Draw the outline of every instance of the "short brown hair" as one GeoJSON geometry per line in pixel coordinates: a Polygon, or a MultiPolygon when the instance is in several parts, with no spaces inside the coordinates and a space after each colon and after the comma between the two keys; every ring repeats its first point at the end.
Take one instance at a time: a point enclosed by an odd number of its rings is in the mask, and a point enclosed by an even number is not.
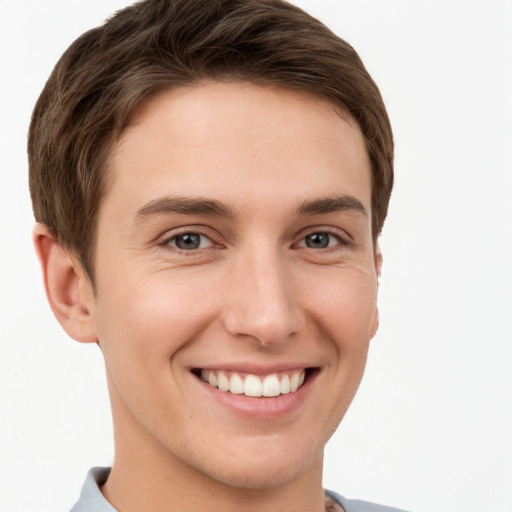
{"type": "Polygon", "coordinates": [[[90,280],[94,283],[93,260],[98,206],[107,188],[109,153],[140,104],[165,89],[199,83],[205,80],[238,80],[309,92],[325,98],[348,113],[359,123],[372,165],[372,229],[374,241],[380,232],[386,215],[393,182],[393,139],[389,120],[379,91],[354,49],[314,18],[284,0],[144,0],[118,12],[102,25],[83,34],[65,52],[54,69],[34,109],[29,134],[28,146],[31,196],[36,220],[46,225],[64,247],[75,252],[90,280]]]}

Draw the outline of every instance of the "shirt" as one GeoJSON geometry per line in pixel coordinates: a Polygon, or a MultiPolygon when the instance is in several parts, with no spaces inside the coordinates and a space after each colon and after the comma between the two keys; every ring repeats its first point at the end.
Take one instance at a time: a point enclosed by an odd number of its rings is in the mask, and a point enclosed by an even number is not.
{"type": "MultiPolygon", "coordinates": [[[[73,507],[70,512],[117,512],[115,508],[107,501],[99,489],[106,481],[110,472],[110,468],[106,467],[95,467],[90,470],[82,488],[79,500],[73,507]]],[[[364,501],[346,499],[342,496],[334,492],[326,490],[325,494],[341,505],[346,512],[405,512],[405,511],[364,501]]]]}

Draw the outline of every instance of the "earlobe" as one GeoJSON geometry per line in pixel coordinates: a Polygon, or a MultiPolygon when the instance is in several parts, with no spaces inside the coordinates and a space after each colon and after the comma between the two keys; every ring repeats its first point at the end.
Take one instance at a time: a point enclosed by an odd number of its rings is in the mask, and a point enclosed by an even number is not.
{"type": "Polygon", "coordinates": [[[372,338],[376,335],[379,325],[379,311],[377,307],[375,310],[375,313],[372,327],[371,338],[372,338]]]}
{"type": "Polygon", "coordinates": [[[94,296],[90,281],[77,263],[68,252],[64,250],[56,239],[44,225],[36,224],[33,235],[34,243],[42,269],[45,288],[50,307],[61,325],[70,337],[81,342],[97,342],[97,337],[94,319],[94,296]]]}
{"type": "MultiPolygon", "coordinates": [[[[376,241],[374,251],[374,261],[377,279],[380,279],[382,270],[383,258],[381,250],[379,245],[376,241]]],[[[379,312],[378,307],[376,307],[373,321],[371,337],[373,338],[378,330],[380,318],[379,320],[379,312]]]]}

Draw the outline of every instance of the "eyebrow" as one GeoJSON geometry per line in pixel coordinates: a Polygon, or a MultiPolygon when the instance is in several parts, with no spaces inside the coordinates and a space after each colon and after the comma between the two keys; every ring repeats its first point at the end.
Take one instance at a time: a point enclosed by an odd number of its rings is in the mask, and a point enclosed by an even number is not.
{"type": "MultiPolygon", "coordinates": [[[[151,201],[138,210],[134,219],[135,223],[140,223],[152,216],[172,213],[186,215],[204,215],[236,219],[236,213],[233,209],[221,201],[200,197],[175,197],[165,196],[151,201]]],[[[366,209],[358,199],[353,196],[347,195],[336,195],[305,201],[297,208],[296,213],[299,215],[315,215],[345,211],[353,211],[361,213],[365,216],[368,215],[366,209]]]]}
{"type": "Polygon", "coordinates": [[[136,223],[141,222],[152,216],[169,213],[173,213],[187,215],[204,215],[222,217],[233,219],[236,215],[234,211],[228,206],[220,201],[201,197],[172,197],[166,196],[154,200],[148,203],[138,210],[134,219],[136,223]]]}
{"type": "Polygon", "coordinates": [[[315,215],[345,211],[352,211],[360,213],[367,217],[368,213],[362,203],[356,198],[350,195],[337,195],[335,196],[330,196],[303,202],[297,209],[297,213],[300,215],[315,215]]]}

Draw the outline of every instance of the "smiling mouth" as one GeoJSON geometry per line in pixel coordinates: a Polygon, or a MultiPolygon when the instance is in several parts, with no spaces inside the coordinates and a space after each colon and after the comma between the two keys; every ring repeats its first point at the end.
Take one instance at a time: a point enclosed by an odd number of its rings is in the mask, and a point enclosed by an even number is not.
{"type": "Polygon", "coordinates": [[[244,374],[236,372],[216,370],[196,369],[192,372],[203,381],[223,392],[251,397],[275,397],[286,394],[295,393],[302,386],[314,369],[308,368],[303,368],[285,372],[273,373],[265,375],[244,374]]]}

